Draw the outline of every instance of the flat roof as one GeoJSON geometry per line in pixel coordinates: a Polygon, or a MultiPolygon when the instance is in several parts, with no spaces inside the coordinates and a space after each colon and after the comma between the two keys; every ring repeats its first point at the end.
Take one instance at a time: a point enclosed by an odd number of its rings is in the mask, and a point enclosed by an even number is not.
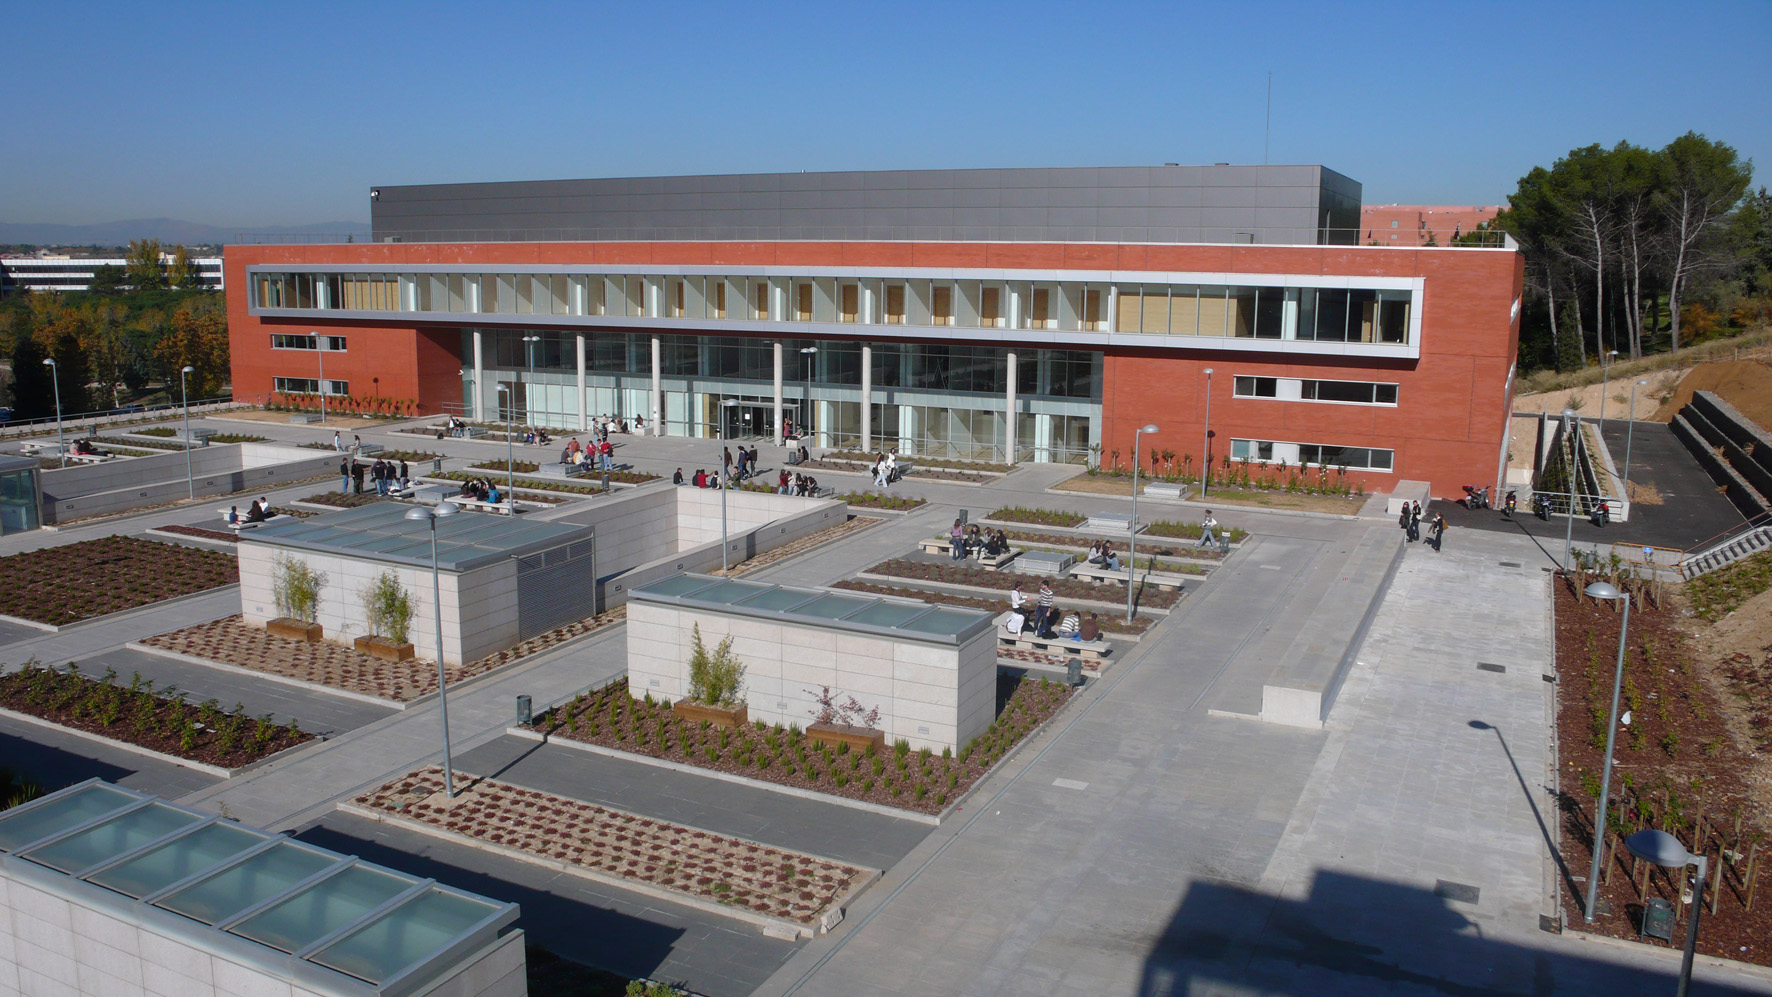
{"type": "Polygon", "coordinates": [[[518,905],[491,899],[162,800],[153,795],[93,779],[0,813],[0,868],[9,877],[113,913],[278,978],[327,990],[391,996],[415,992],[492,940],[519,917],[518,905]]]}
{"type": "MultiPolygon", "coordinates": [[[[405,513],[417,506],[395,502],[380,502],[361,507],[283,523],[269,524],[241,534],[240,541],[426,568],[431,565],[431,527],[426,521],[405,519],[405,513]]],[[[436,523],[438,568],[444,571],[466,571],[517,556],[593,538],[594,526],[465,512],[439,518],[436,523]]]]}
{"type": "Polygon", "coordinates": [[[936,605],[919,600],[834,589],[789,586],[684,573],[634,587],[629,592],[629,599],[684,608],[710,610],[729,614],[930,643],[963,644],[979,634],[994,628],[993,615],[983,611],[936,605]]]}
{"type": "Polygon", "coordinates": [[[37,469],[41,466],[36,458],[13,455],[0,455],[0,473],[7,473],[29,469],[37,469]]]}

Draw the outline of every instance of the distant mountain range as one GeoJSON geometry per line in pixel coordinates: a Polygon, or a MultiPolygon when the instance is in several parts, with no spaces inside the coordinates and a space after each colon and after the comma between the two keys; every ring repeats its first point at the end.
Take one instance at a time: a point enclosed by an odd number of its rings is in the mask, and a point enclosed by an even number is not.
{"type": "Polygon", "coordinates": [[[367,222],[335,222],[290,226],[217,226],[166,218],[153,218],[78,225],[0,222],[0,244],[24,244],[48,246],[126,246],[131,240],[149,238],[172,244],[224,244],[239,241],[241,234],[258,235],[278,233],[300,236],[323,234],[366,238],[372,230],[367,222]]]}

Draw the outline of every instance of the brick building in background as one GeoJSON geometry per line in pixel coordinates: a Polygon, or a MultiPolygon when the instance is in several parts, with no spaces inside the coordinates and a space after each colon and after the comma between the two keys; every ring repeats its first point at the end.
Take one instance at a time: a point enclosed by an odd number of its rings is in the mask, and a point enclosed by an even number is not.
{"type": "Polygon", "coordinates": [[[1200,457],[1210,385],[1213,457],[1343,468],[1376,491],[1405,478],[1430,481],[1437,495],[1498,478],[1504,457],[1523,265],[1513,248],[1363,247],[1358,184],[1320,167],[1162,167],[757,175],[384,187],[372,190],[372,244],[228,246],[225,263],[236,396],[299,392],[415,399],[426,412],[527,419],[571,434],[599,414],[645,420],[647,433],[775,437],[785,422],[810,431],[815,445],[994,460],[1129,463],[1135,427],[1159,425],[1144,447],[1200,457]]]}
{"type": "Polygon", "coordinates": [[[1363,244],[1412,246],[1425,245],[1431,241],[1438,245],[1451,245],[1454,239],[1471,232],[1492,221],[1505,205],[1476,206],[1376,205],[1362,207],[1359,242],[1363,244]]]}

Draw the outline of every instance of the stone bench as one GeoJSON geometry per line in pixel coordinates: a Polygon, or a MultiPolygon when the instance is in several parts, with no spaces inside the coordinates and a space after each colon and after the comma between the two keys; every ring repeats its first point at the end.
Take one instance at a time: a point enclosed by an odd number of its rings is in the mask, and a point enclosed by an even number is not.
{"type": "MultiPolygon", "coordinates": [[[[1068,577],[1084,579],[1096,584],[1107,582],[1122,584],[1126,583],[1126,572],[1124,568],[1114,572],[1100,565],[1084,563],[1073,566],[1068,577]]],[[[1138,579],[1146,584],[1162,590],[1178,590],[1183,588],[1186,576],[1180,574],[1150,571],[1142,571],[1137,574],[1138,579]]]]}
{"type": "Polygon", "coordinates": [[[288,416],[288,423],[292,424],[303,425],[319,423],[322,421],[321,416],[316,413],[299,413],[288,416]]]}
{"type": "MultiPolygon", "coordinates": [[[[999,648],[1016,648],[1069,655],[1098,660],[1106,657],[1110,650],[1106,641],[1100,638],[1093,641],[1077,641],[1066,638],[1043,639],[1028,632],[1011,633],[1005,622],[1000,622],[998,630],[999,648]]],[[[1009,614],[1003,614],[999,621],[1006,620],[1009,614]]]]}
{"type": "Polygon", "coordinates": [[[426,431],[433,434],[441,434],[438,438],[464,438],[475,439],[487,436],[489,432],[488,427],[475,425],[465,425],[460,428],[459,433],[452,433],[447,425],[431,425],[426,427],[426,431]]]}
{"type": "Polygon", "coordinates": [[[514,512],[514,500],[501,501],[496,503],[462,496],[454,496],[446,500],[465,510],[471,510],[511,516],[514,512]]]}
{"type": "Polygon", "coordinates": [[[1131,531],[1132,519],[1131,514],[1108,513],[1092,513],[1080,529],[1088,532],[1118,534],[1127,534],[1131,531]]]}
{"type": "Polygon", "coordinates": [[[384,452],[385,448],[382,444],[365,443],[356,448],[356,452],[358,456],[372,456],[384,452]]]}
{"type": "Polygon", "coordinates": [[[550,464],[540,464],[536,473],[546,477],[570,478],[590,476],[596,473],[592,468],[591,462],[587,462],[583,464],[563,464],[558,462],[550,464]]]}
{"type": "Polygon", "coordinates": [[[1142,490],[1143,495],[1154,498],[1166,498],[1179,500],[1185,497],[1187,490],[1186,486],[1178,483],[1158,482],[1145,485],[1142,490]]]}

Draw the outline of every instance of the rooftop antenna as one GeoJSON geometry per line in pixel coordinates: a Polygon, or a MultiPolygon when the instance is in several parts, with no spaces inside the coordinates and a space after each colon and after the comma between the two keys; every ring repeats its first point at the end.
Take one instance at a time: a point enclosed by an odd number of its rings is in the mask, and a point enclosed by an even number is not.
{"type": "Polygon", "coordinates": [[[1271,133],[1272,70],[1268,74],[1266,113],[1266,123],[1264,127],[1264,166],[1269,163],[1269,149],[1271,133]]]}

